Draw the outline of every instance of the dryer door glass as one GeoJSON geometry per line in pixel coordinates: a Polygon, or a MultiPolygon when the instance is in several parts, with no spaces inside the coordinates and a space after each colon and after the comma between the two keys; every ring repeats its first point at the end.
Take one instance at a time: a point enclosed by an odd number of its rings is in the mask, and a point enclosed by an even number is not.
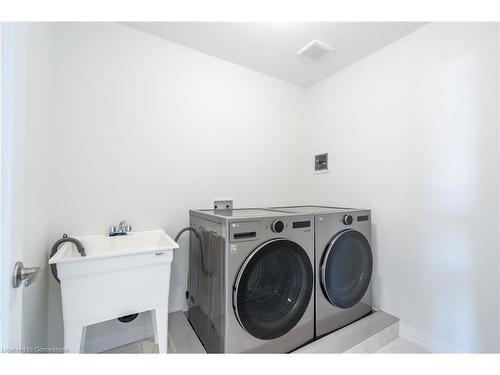
{"type": "Polygon", "coordinates": [[[373,261],[372,254],[369,242],[361,233],[354,230],[348,230],[340,233],[331,241],[324,254],[321,264],[320,272],[321,284],[325,297],[334,305],[341,308],[348,308],[353,306],[359,302],[363,297],[369,285],[371,277],[373,265],[373,261]]]}
{"type": "Polygon", "coordinates": [[[287,333],[299,322],[310,302],[313,286],[313,271],[310,258],[302,247],[293,241],[278,239],[267,242],[256,249],[245,261],[240,270],[236,280],[233,297],[233,302],[237,318],[242,327],[250,334],[260,339],[274,339],[287,333]]]}

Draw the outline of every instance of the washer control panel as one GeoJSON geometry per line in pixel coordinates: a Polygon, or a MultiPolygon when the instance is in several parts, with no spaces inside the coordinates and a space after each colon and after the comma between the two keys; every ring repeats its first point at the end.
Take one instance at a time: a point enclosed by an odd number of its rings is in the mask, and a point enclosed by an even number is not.
{"type": "Polygon", "coordinates": [[[259,239],[259,230],[260,226],[259,222],[238,222],[230,224],[230,242],[239,242],[244,241],[255,240],[259,239]]]}
{"type": "Polygon", "coordinates": [[[311,226],[311,220],[306,220],[302,221],[294,221],[292,224],[293,229],[308,228],[312,227],[311,226]]]}

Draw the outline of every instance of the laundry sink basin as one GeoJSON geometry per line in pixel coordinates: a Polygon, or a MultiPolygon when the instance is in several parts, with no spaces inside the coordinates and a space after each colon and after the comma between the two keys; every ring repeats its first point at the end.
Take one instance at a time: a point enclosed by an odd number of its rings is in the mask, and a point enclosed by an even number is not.
{"type": "Polygon", "coordinates": [[[173,249],[180,247],[162,230],[135,232],[127,235],[111,237],[104,235],[76,236],[85,248],[86,256],[82,257],[78,252],[74,244],[68,242],[59,247],[59,251],[50,258],[49,264],[55,264],[61,284],[65,348],[69,352],[82,352],[86,326],[126,315],[148,311],[152,311],[155,338],[159,345],[160,352],[166,352],[166,346],[168,323],[168,303],[171,263],[173,259],[173,249]]]}
{"type": "Polygon", "coordinates": [[[180,247],[162,230],[153,230],[149,231],[142,231],[120,236],[97,235],[79,236],[75,237],[82,243],[86,251],[86,256],[82,257],[72,243],[66,243],[61,246],[56,254],[49,260],[49,264],[58,264],[72,262],[84,262],[101,258],[118,257],[132,255],[142,254],[150,252],[160,252],[174,249],[180,247]]]}

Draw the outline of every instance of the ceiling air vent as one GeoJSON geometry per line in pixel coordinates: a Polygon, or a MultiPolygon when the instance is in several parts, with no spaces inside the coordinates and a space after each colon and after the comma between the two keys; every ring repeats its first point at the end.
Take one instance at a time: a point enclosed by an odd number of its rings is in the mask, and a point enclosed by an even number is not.
{"type": "Polygon", "coordinates": [[[306,58],[313,61],[317,61],[332,51],[331,47],[325,43],[318,40],[314,40],[308,44],[297,52],[297,54],[306,58]]]}

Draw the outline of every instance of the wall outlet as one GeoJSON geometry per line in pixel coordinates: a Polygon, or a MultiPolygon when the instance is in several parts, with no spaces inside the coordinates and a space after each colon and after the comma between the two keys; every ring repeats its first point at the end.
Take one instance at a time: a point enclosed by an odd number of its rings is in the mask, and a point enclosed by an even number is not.
{"type": "Polygon", "coordinates": [[[215,197],[213,198],[212,199],[212,206],[214,210],[229,210],[233,209],[233,200],[235,200],[231,197],[215,197]]]}

